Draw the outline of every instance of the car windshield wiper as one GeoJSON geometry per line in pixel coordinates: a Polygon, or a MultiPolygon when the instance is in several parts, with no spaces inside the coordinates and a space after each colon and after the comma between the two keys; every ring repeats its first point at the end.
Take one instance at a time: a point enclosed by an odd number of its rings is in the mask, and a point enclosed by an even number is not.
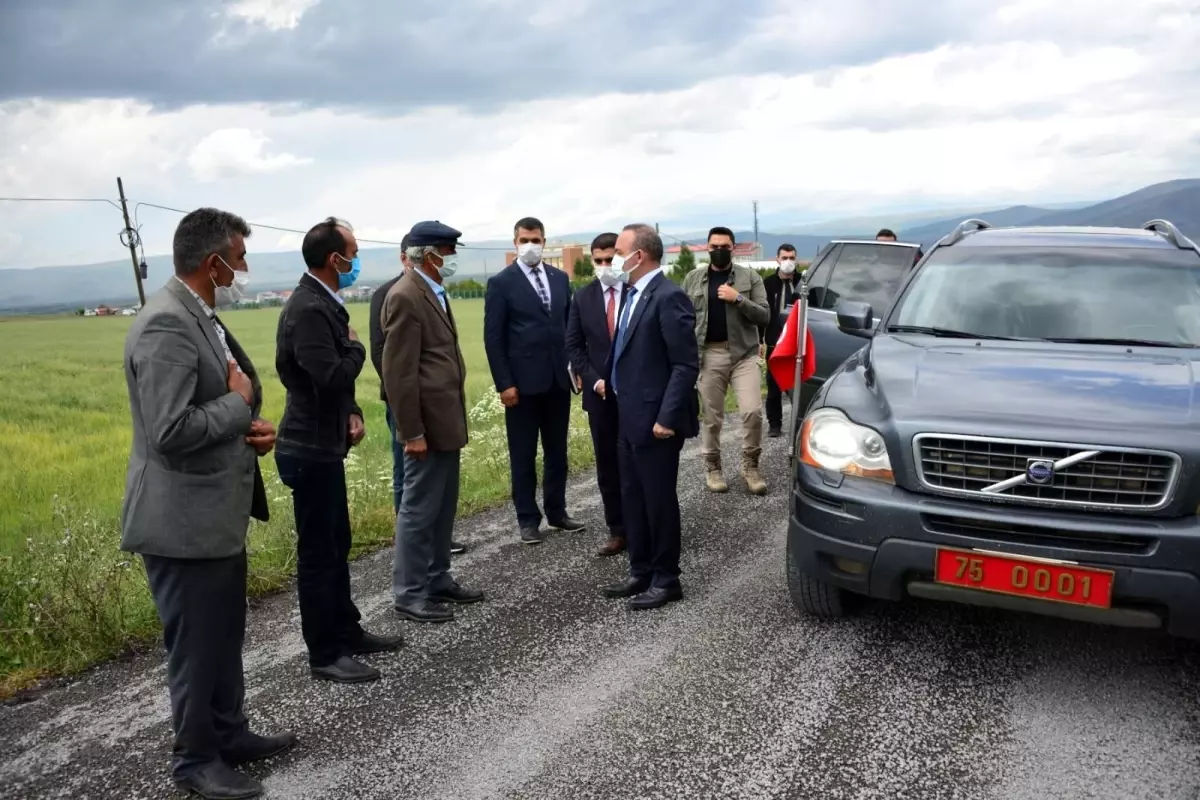
{"type": "Polygon", "coordinates": [[[907,325],[892,325],[887,328],[887,332],[906,333],[917,333],[949,338],[978,339],[1016,341],[1020,341],[1015,337],[1011,337],[974,333],[938,327],[907,325]]]}
{"type": "Polygon", "coordinates": [[[1058,343],[1111,345],[1122,346],[1142,346],[1180,348],[1193,348],[1197,345],[1185,343],[1131,338],[1115,338],[1067,337],[1048,337],[1043,340],[1058,343]]]}

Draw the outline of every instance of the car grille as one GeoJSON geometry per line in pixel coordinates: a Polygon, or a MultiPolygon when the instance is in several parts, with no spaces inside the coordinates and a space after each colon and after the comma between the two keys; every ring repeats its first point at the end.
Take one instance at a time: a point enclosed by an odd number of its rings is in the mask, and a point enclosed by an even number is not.
{"type": "Polygon", "coordinates": [[[1178,455],[1157,451],[1094,448],[1078,445],[975,437],[920,434],[913,440],[920,481],[931,490],[1036,504],[1100,507],[1109,509],[1150,510],[1162,507],[1169,501],[1179,466],[1178,455]],[[1071,463],[1054,467],[1052,477],[1042,477],[1043,484],[1032,483],[1026,476],[1032,461],[1061,462],[1074,456],[1080,457],[1071,463]]]}

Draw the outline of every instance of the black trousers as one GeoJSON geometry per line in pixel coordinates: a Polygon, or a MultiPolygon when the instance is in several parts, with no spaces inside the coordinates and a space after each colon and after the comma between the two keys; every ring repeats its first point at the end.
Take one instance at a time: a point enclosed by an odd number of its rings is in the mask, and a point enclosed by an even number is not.
{"type": "Polygon", "coordinates": [[[552,522],[560,521],[566,514],[566,488],[568,467],[567,444],[572,396],[568,390],[556,387],[544,393],[529,395],[520,394],[517,406],[504,409],[509,453],[513,501],[520,527],[537,527],[543,518],[536,499],[536,461],[539,435],[543,454],[543,505],[546,517],[552,522]]]}
{"type": "Polygon", "coordinates": [[[364,635],[359,623],[361,615],[351,597],[348,557],[351,545],[351,532],[347,501],[344,463],[340,461],[316,461],[277,452],[276,459],[281,481],[291,489],[297,534],[297,584],[303,636],[312,666],[327,666],[349,652],[349,648],[364,635]]]}
{"type": "Polygon", "coordinates": [[[219,758],[220,750],[232,747],[248,728],[244,710],[244,684],[242,654],[245,633],[247,560],[245,553],[218,559],[183,559],[143,555],[149,585],[164,631],[163,638],[167,653],[167,677],[174,734],[172,770],[176,779],[181,779],[219,758]]]}
{"type": "Polygon", "coordinates": [[[603,403],[601,410],[589,412],[589,426],[596,460],[597,482],[602,501],[606,524],[612,534],[618,536],[625,536],[621,494],[621,473],[618,453],[619,419],[615,399],[603,403]]]}
{"type": "Polygon", "coordinates": [[[680,583],[681,519],[677,490],[679,461],[684,439],[680,437],[655,441],[649,445],[637,446],[622,436],[618,442],[621,476],[622,497],[631,577],[659,588],[670,588],[680,583]]]}
{"type": "MultiPolygon", "coordinates": [[[[769,428],[782,428],[782,391],[768,369],[766,378],[767,384],[767,397],[765,405],[766,418],[769,428]]],[[[768,360],[775,347],[770,345],[767,349],[767,358],[768,360]]]]}

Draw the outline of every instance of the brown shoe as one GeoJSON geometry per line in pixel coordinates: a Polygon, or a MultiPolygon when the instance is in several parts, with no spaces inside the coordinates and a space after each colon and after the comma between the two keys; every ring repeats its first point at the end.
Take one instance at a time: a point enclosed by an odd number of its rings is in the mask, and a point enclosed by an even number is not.
{"type": "Polygon", "coordinates": [[[597,551],[597,557],[610,557],[615,556],[624,551],[626,547],[625,537],[617,536],[610,536],[604,544],[597,551]]]}
{"type": "Polygon", "coordinates": [[[742,476],[746,483],[748,490],[751,494],[760,496],[767,494],[768,488],[759,469],[757,458],[744,457],[742,467],[742,476]]]}
{"type": "Polygon", "coordinates": [[[723,493],[728,490],[728,486],[723,476],[721,464],[719,460],[706,460],[706,488],[709,492],[716,493],[723,493]]]}

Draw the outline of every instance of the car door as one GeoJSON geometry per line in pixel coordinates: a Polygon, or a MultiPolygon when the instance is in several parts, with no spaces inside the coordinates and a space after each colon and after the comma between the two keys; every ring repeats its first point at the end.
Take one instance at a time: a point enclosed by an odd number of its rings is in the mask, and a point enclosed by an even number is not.
{"type": "Polygon", "coordinates": [[[819,265],[815,265],[809,282],[810,300],[808,319],[816,353],[816,372],[803,388],[800,407],[805,410],[810,399],[845,360],[867,344],[866,340],[842,332],[837,326],[836,307],[843,301],[865,302],[871,305],[877,323],[891,304],[902,281],[914,263],[913,248],[886,243],[861,242],[844,242],[836,245],[819,265]]]}

